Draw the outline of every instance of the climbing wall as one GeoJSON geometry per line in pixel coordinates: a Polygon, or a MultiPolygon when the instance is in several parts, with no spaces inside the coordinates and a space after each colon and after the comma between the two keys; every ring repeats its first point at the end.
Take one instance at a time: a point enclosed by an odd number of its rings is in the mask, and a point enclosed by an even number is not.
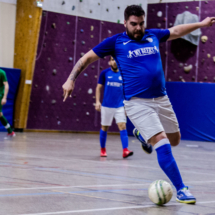
{"type": "MultiPolygon", "coordinates": [[[[213,34],[215,27],[210,28],[205,28],[201,29],[202,33],[201,37],[206,35],[209,39],[205,42],[200,41],[199,46],[196,46],[187,41],[180,39],[161,44],[160,49],[164,70],[167,82],[168,81],[199,82],[215,82],[215,49],[213,48],[215,41],[213,34]],[[191,68],[188,72],[184,72],[186,67],[191,68]]],[[[150,28],[161,28],[159,29],[169,28],[173,26],[177,15],[182,13],[188,11],[199,16],[200,20],[202,20],[208,16],[213,16],[213,8],[215,8],[215,1],[204,1],[200,2],[197,1],[193,2],[170,3],[154,4],[148,4],[148,20],[147,27],[150,28]]]]}
{"type": "MultiPolygon", "coordinates": [[[[108,62],[108,57],[100,60],[92,64],[81,74],[76,83],[75,89],[71,97],[63,104],[62,90],[62,86],[67,78],[78,59],[104,39],[120,32],[124,31],[124,26],[120,24],[100,21],[97,20],[43,11],[40,35],[35,69],[33,81],[27,128],[32,129],[62,130],[85,131],[98,131],[100,128],[100,113],[95,111],[95,90],[97,83],[98,77],[101,71],[109,67],[108,62]]],[[[115,122],[109,131],[118,131],[115,122]]]]}

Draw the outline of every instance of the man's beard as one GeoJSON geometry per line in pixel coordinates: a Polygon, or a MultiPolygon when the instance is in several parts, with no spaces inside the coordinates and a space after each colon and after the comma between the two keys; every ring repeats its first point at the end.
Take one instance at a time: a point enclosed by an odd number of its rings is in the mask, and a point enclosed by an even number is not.
{"type": "Polygon", "coordinates": [[[144,32],[140,31],[134,33],[129,31],[128,28],[126,28],[127,34],[131,39],[136,40],[141,40],[144,35],[144,32]],[[137,33],[138,33],[140,34],[136,37],[133,36],[137,33]]]}
{"type": "Polygon", "coordinates": [[[118,67],[115,67],[111,66],[112,70],[115,72],[119,71],[118,70],[118,67]]]}

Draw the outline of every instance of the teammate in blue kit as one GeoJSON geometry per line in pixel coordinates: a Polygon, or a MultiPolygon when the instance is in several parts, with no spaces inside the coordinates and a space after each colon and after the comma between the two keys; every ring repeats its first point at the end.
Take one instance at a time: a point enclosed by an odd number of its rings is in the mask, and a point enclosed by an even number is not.
{"type": "Polygon", "coordinates": [[[126,8],[124,13],[125,19],[124,24],[126,32],[118,34],[106,39],[83,56],[77,63],[73,69],[67,81],[63,86],[64,94],[64,101],[73,91],[75,82],[79,74],[91,63],[110,54],[114,58],[118,66],[123,82],[123,86],[124,102],[126,113],[129,118],[141,134],[146,142],[152,145],[156,151],[158,162],[161,168],[171,181],[177,190],[177,196],[176,200],[183,203],[195,203],[196,199],[190,192],[188,188],[184,184],[171,150],[171,146],[177,146],[180,141],[180,134],[178,122],[167,95],[165,87],[165,81],[159,48],[160,43],[179,38],[199,28],[212,26],[215,22],[215,17],[209,17],[200,22],[175,26],[171,28],[162,30],[158,29],[145,30],[144,23],[145,17],[145,13],[141,7],[136,5],[131,5],[126,8]]]}
{"type": "Polygon", "coordinates": [[[126,127],[126,118],[124,106],[123,102],[124,98],[123,99],[122,82],[122,78],[120,74],[116,63],[113,57],[110,57],[109,65],[112,67],[101,72],[97,86],[96,91],[96,104],[95,108],[97,111],[101,111],[101,121],[100,140],[101,150],[100,157],[107,157],[106,150],[106,144],[107,132],[112,123],[113,118],[115,118],[117,124],[120,131],[120,135],[123,149],[123,159],[133,155],[133,152],[128,150],[128,137],[126,127]],[[101,106],[100,99],[101,90],[104,86],[104,93],[102,105],[101,106]]]}

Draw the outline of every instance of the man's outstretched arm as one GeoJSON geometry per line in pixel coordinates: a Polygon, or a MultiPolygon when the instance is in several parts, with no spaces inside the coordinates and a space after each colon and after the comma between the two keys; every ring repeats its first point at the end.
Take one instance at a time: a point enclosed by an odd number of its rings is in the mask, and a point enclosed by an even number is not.
{"type": "Polygon", "coordinates": [[[168,40],[173,40],[181,37],[192,32],[193,31],[199,28],[205,27],[209,27],[213,25],[215,22],[215,17],[209,17],[200,22],[188,24],[184,24],[176,26],[173,27],[169,29],[170,33],[170,36],[168,40]]]}
{"type": "Polygon", "coordinates": [[[99,57],[91,50],[87,53],[81,58],[79,60],[74,67],[72,71],[67,80],[62,87],[63,88],[63,92],[64,100],[63,100],[64,102],[67,98],[67,97],[71,95],[72,91],[73,91],[75,86],[75,82],[77,78],[81,73],[82,72],[88,67],[88,65],[99,59],[99,57]]]}

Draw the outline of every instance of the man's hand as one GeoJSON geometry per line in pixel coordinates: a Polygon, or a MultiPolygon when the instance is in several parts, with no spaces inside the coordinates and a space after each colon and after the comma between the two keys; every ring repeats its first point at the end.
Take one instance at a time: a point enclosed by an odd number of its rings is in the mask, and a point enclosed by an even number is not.
{"type": "Polygon", "coordinates": [[[202,22],[201,20],[201,26],[204,27],[208,27],[212,26],[215,22],[215,17],[209,17],[205,18],[202,22]]]}
{"type": "Polygon", "coordinates": [[[6,97],[5,99],[4,97],[1,101],[1,105],[5,105],[7,101],[6,97]]]}
{"type": "Polygon", "coordinates": [[[64,99],[63,101],[64,103],[69,95],[70,97],[74,89],[75,85],[75,81],[71,80],[68,79],[64,84],[62,87],[63,89],[64,95],[63,93],[64,99]]]}
{"type": "Polygon", "coordinates": [[[101,109],[101,103],[99,102],[97,102],[95,106],[95,110],[99,111],[100,113],[101,109]]]}

